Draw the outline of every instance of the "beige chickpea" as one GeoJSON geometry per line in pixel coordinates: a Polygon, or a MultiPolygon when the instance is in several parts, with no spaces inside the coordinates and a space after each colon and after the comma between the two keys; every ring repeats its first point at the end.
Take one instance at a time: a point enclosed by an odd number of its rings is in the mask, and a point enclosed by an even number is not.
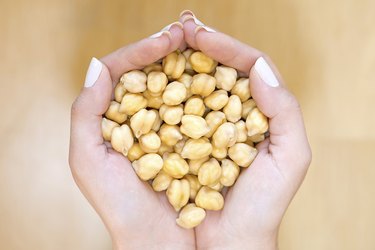
{"type": "Polygon", "coordinates": [[[181,156],[188,159],[195,160],[203,158],[211,154],[212,150],[212,146],[208,139],[203,137],[202,138],[196,139],[189,139],[185,144],[183,149],[181,153],[181,156]]]}
{"type": "Polygon", "coordinates": [[[216,69],[215,75],[214,75],[216,79],[216,87],[220,89],[223,89],[227,91],[231,91],[231,90],[234,86],[236,83],[237,75],[237,71],[234,69],[230,67],[224,66],[217,66],[216,69]]]}
{"type": "Polygon", "coordinates": [[[155,120],[153,124],[151,129],[155,131],[155,132],[159,131],[160,128],[163,123],[162,119],[160,117],[158,110],[152,109],[148,111],[151,112],[155,114],[155,120]]]}
{"type": "Polygon", "coordinates": [[[186,89],[184,84],[177,81],[176,81],[169,83],[165,89],[163,95],[162,94],[163,101],[165,104],[173,106],[174,105],[178,105],[182,103],[186,97],[187,93],[186,89]]]}
{"type": "Polygon", "coordinates": [[[220,180],[221,172],[221,168],[219,163],[216,159],[212,158],[210,160],[202,164],[202,165],[199,169],[198,174],[198,178],[199,182],[203,185],[211,185],[216,183],[220,180]]]}
{"type": "Polygon", "coordinates": [[[242,103],[242,112],[241,117],[244,119],[246,119],[251,110],[255,108],[256,106],[256,104],[254,100],[252,99],[250,99],[242,103]]]}
{"type": "Polygon", "coordinates": [[[152,179],[157,175],[162,168],[163,164],[163,160],[162,159],[158,154],[150,153],[151,154],[146,154],[141,157],[137,160],[132,163],[133,168],[138,176],[139,176],[139,178],[145,181],[152,179]]]}
{"type": "Polygon", "coordinates": [[[190,75],[193,75],[194,73],[194,71],[190,63],[189,59],[192,53],[194,53],[194,50],[192,49],[187,49],[181,53],[185,56],[186,61],[185,68],[185,72],[190,75]]]}
{"type": "Polygon", "coordinates": [[[191,54],[189,58],[189,61],[191,65],[194,70],[195,71],[199,73],[208,73],[206,74],[213,72],[213,71],[217,65],[217,62],[211,58],[199,51],[196,51],[191,54]]]}
{"type": "Polygon", "coordinates": [[[268,129],[268,123],[267,118],[258,108],[254,108],[248,115],[248,117],[246,119],[246,129],[247,127],[248,135],[249,137],[253,136],[257,134],[261,134],[265,133],[268,129]]]}
{"type": "Polygon", "coordinates": [[[162,65],[159,63],[153,63],[149,65],[147,65],[144,69],[143,67],[143,72],[147,74],[149,74],[151,72],[161,72],[162,70],[162,65]]]}
{"type": "Polygon", "coordinates": [[[161,156],[162,156],[166,153],[173,153],[174,151],[174,150],[173,146],[169,146],[165,144],[162,143],[158,150],[158,154],[161,156]]]}
{"type": "Polygon", "coordinates": [[[203,73],[195,75],[194,74],[193,79],[190,88],[192,94],[195,94],[205,97],[211,94],[215,89],[216,83],[216,79],[213,77],[207,74],[203,73]]]}
{"type": "Polygon", "coordinates": [[[227,149],[226,147],[222,148],[218,148],[214,146],[213,147],[211,155],[217,159],[220,160],[226,158],[227,154],[227,149]]]}
{"type": "Polygon", "coordinates": [[[205,111],[205,106],[203,101],[201,97],[197,96],[192,96],[185,102],[184,109],[184,114],[186,115],[190,115],[203,116],[205,111]]]}
{"type": "Polygon", "coordinates": [[[162,63],[163,67],[163,70],[166,75],[172,79],[177,79],[181,76],[185,69],[186,60],[184,56],[180,52],[176,51],[171,53],[164,58],[162,63]]]}
{"type": "Polygon", "coordinates": [[[169,146],[173,146],[179,141],[182,139],[183,139],[183,137],[178,126],[176,125],[163,124],[160,128],[160,129],[158,133],[162,143],[169,146]]]}
{"type": "Polygon", "coordinates": [[[142,135],[147,134],[152,128],[155,122],[158,114],[152,111],[149,111],[145,109],[141,109],[131,117],[130,121],[130,125],[136,138],[138,138],[142,135]]]}
{"type": "Polygon", "coordinates": [[[190,75],[186,73],[183,73],[180,78],[177,79],[177,81],[183,83],[185,85],[186,91],[187,93],[184,101],[185,101],[193,95],[191,92],[191,85],[193,77],[190,75]]]}
{"type": "Polygon", "coordinates": [[[162,120],[166,123],[170,125],[174,125],[179,124],[183,115],[183,105],[171,106],[169,106],[164,104],[160,107],[159,112],[159,114],[162,120]]]}
{"type": "Polygon", "coordinates": [[[129,149],[133,146],[134,140],[131,130],[128,125],[125,124],[118,127],[113,128],[111,138],[111,144],[114,150],[121,153],[125,156],[127,156],[129,149]]]}
{"type": "Polygon", "coordinates": [[[181,211],[178,218],[176,219],[176,223],[180,226],[186,229],[190,229],[195,227],[199,225],[204,219],[206,215],[206,214],[205,210],[201,208],[196,206],[194,203],[189,203],[191,204],[186,205],[181,211]]]}
{"type": "Polygon", "coordinates": [[[230,147],[235,144],[235,143],[237,139],[237,131],[236,127],[233,123],[227,122],[226,122],[221,125],[218,128],[212,137],[212,145],[218,148],[223,148],[230,147]]]}
{"type": "Polygon", "coordinates": [[[249,167],[255,158],[257,154],[257,149],[248,145],[244,143],[237,143],[235,144],[229,148],[228,153],[229,157],[237,164],[241,167],[249,167]]]}
{"type": "Polygon", "coordinates": [[[184,176],[184,179],[188,180],[190,185],[190,200],[194,201],[195,198],[197,193],[201,187],[202,186],[199,181],[197,176],[188,174],[184,176]]]}
{"type": "Polygon", "coordinates": [[[216,131],[219,126],[226,122],[227,122],[226,117],[224,113],[220,111],[211,111],[206,115],[205,119],[210,130],[209,131],[205,136],[208,138],[211,138],[212,136],[216,131]]]}
{"type": "Polygon", "coordinates": [[[231,95],[229,98],[228,102],[224,108],[223,109],[224,114],[226,115],[226,119],[229,121],[234,123],[240,120],[241,119],[242,111],[242,104],[240,98],[236,95],[231,95]]]}
{"type": "Polygon", "coordinates": [[[184,138],[180,140],[173,146],[174,152],[179,153],[177,154],[181,154],[183,148],[188,138],[189,137],[184,137],[184,138]]]}
{"type": "Polygon", "coordinates": [[[112,132],[115,127],[119,127],[120,125],[117,123],[111,120],[107,119],[104,117],[103,116],[101,125],[102,129],[102,133],[104,140],[108,141],[112,140],[111,139],[112,132]]]}
{"type": "Polygon", "coordinates": [[[123,98],[121,104],[119,108],[119,111],[128,115],[133,115],[140,110],[147,107],[147,99],[141,94],[126,93],[123,98]]]}
{"type": "Polygon", "coordinates": [[[167,197],[169,202],[173,207],[176,211],[178,211],[184,206],[188,203],[190,194],[190,188],[189,183],[187,180],[183,179],[179,180],[175,179],[170,184],[166,192],[167,197]]]}
{"type": "Polygon", "coordinates": [[[226,105],[227,105],[229,99],[227,91],[223,90],[218,90],[213,92],[209,95],[210,96],[205,97],[204,102],[205,105],[211,109],[215,111],[217,111],[221,109],[226,105]]]}
{"type": "Polygon", "coordinates": [[[120,80],[123,83],[124,87],[128,92],[133,93],[138,93],[142,92],[146,90],[146,85],[147,77],[145,73],[141,71],[137,70],[133,70],[124,74],[123,74],[120,80]]]}
{"type": "Polygon", "coordinates": [[[168,79],[165,73],[161,72],[159,72],[153,71],[155,72],[150,72],[147,77],[147,89],[152,93],[158,95],[160,95],[164,90],[165,89],[168,82],[168,79]]]}
{"type": "Polygon", "coordinates": [[[222,174],[221,172],[220,183],[223,185],[228,187],[233,185],[237,179],[240,173],[240,169],[238,165],[234,162],[231,160],[227,159],[223,159],[221,162],[222,174]]]}
{"type": "Polygon", "coordinates": [[[246,124],[243,120],[239,120],[239,121],[235,123],[235,124],[237,131],[237,137],[236,142],[245,142],[247,139],[247,133],[246,124]]]}
{"type": "Polygon", "coordinates": [[[164,103],[161,95],[161,92],[159,96],[155,95],[151,95],[150,92],[151,91],[146,90],[143,94],[144,97],[147,101],[147,107],[157,109],[159,109],[163,103],[164,103]]]}
{"type": "Polygon", "coordinates": [[[120,124],[124,123],[126,121],[127,117],[127,115],[126,114],[119,111],[120,107],[120,103],[118,103],[115,101],[111,101],[110,105],[108,109],[105,114],[105,117],[120,124]]]}
{"type": "Polygon", "coordinates": [[[120,103],[122,100],[122,99],[126,92],[126,90],[123,85],[124,84],[120,82],[115,86],[114,93],[114,97],[116,102],[120,103]]]}
{"type": "Polygon", "coordinates": [[[192,160],[190,160],[188,161],[189,167],[189,174],[196,175],[198,175],[199,168],[200,168],[202,164],[210,159],[209,156],[207,156],[200,159],[192,160]]]}
{"type": "Polygon", "coordinates": [[[262,141],[265,140],[265,134],[256,134],[247,138],[253,142],[253,143],[257,143],[262,141]]]}
{"type": "Polygon", "coordinates": [[[140,146],[144,152],[149,153],[156,153],[160,147],[161,145],[161,141],[159,137],[156,133],[155,131],[151,131],[139,137],[139,142],[140,146]]]}
{"type": "Polygon", "coordinates": [[[220,181],[217,182],[213,184],[209,185],[208,186],[208,187],[216,191],[221,192],[224,186],[220,183],[220,181]]]}
{"type": "Polygon", "coordinates": [[[237,80],[236,83],[232,89],[231,92],[232,95],[238,95],[241,100],[241,102],[244,102],[248,100],[251,96],[249,81],[249,78],[241,78],[237,80]]]}
{"type": "Polygon", "coordinates": [[[254,143],[248,136],[247,139],[244,143],[252,147],[254,147],[254,143]]]}
{"type": "Polygon", "coordinates": [[[173,179],[173,178],[166,173],[162,170],[160,170],[158,174],[156,176],[152,183],[152,186],[154,190],[158,192],[166,190],[169,186],[173,179]]]}
{"type": "Polygon", "coordinates": [[[140,146],[139,143],[134,143],[132,147],[129,149],[127,157],[129,160],[130,161],[132,162],[139,159],[139,158],[145,154],[145,153],[140,146]]]}
{"type": "Polygon", "coordinates": [[[197,139],[203,136],[207,133],[209,132],[209,128],[206,122],[202,117],[194,115],[184,115],[181,120],[181,124],[180,129],[181,133],[182,133],[193,139],[197,139]]]}
{"type": "Polygon", "coordinates": [[[189,165],[188,164],[179,154],[175,153],[167,153],[163,155],[164,163],[163,167],[163,171],[169,175],[174,178],[181,178],[188,173],[189,169],[189,165]]]}
{"type": "Polygon", "coordinates": [[[206,186],[203,186],[198,192],[197,196],[196,197],[195,202],[197,206],[207,210],[212,210],[216,211],[222,209],[224,205],[224,199],[221,193],[206,186]]]}

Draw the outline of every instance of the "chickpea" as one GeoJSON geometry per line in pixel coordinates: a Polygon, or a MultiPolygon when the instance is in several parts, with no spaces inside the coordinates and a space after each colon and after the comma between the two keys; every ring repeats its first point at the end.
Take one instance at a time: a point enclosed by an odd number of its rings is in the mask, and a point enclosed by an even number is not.
{"type": "Polygon", "coordinates": [[[115,127],[119,127],[120,125],[115,122],[105,118],[104,116],[102,119],[101,127],[102,125],[102,133],[104,140],[109,141],[110,141],[112,132],[115,127]]]}
{"type": "Polygon", "coordinates": [[[197,193],[201,187],[201,185],[199,181],[197,176],[188,174],[184,176],[184,179],[188,180],[190,185],[190,200],[194,201],[195,198],[197,193]]]}
{"type": "Polygon", "coordinates": [[[213,157],[214,157],[219,160],[226,158],[227,154],[227,149],[226,147],[222,148],[218,148],[214,146],[213,145],[212,153],[211,153],[213,157]]]}
{"type": "Polygon", "coordinates": [[[160,170],[160,171],[156,176],[152,183],[152,186],[154,190],[158,192],[166,190],[169,186],[173,179],[173,178],[166,173],[162,170],[160,170]]]}
{"type": "Polygon", "coordinates": [[[166,193],[168,200],[177,212],[178,211],[184,206],[188,203],[189,198],[190,194],[189,195],[190,189],[189,183],[187,180],[183,179],[179,180],[175,179],[170,184],[166,192],[166,193]]]}
{"type": "Polygon", "coordinates": [[[139,137],[139,142],[140,146],[144,152],[149,153],[157,153],[161,145],[161,141],[159,137],[156,133],[155,131],[151,131],[139,137]]]}
{"type": "Polygon", "coordinates": [[[179,153],[177,154],[181,154],[183,148],[188,138],[188,137],[185,136],[184,138],[180,140],[173,146],[174,152],[179,153]]]}
{"type": "Polygon", "coordinates": [[[192,96],[186,101],[184,107],[184,111],[185,115],[190,115],[203,116],[205,111],[205,106],[203,101],[201,97],[197,96],[192,96]]]}
{"type": "Polygon", "coordinates": [[[215,184],[208,185],[208,187],[216,191],[221,192],[224,186],[218,181],[219,182],[213,183],[215,184]]]}
{"type": "Polygon", "coordinates": [[[152,128],[156,120],[156,113],[152,111],[149,111],[145,109],[141,109],[135,114],[131,117],[130,121],[130,125],[136,138],[138,138],[142,135],[147,134],[152,128]]]}
{"type": "Polygon", "coordinates": [[[195,94],[200,95],[203,97],[205,97],[211,94],[215,89],[216,83],[216,79],[213,77],[207,74],[203,73],[195,75],[194,74],[193,79],[190,88],[192,94],[195,94]]]}
{"type": "Polygon", "coordinates": [[[162,96],[163,100],[164,103],[168,105],[177,105],[182,103],[186,97],[187,93],[186,89],[184,84],[183,84],[179,82],[175,81],[173,82],[168,84],[162,96]]]}
{"type": "Polygon", "coordinates": [[[244,102],[248,100],[251,96],[249,81],[249,79],[247,78],[239,78],[236,83],[232,89],[231,92],[232,95],[238,95],[241,100],[241,102],[244,102]]]}
{"type": "Polygon", "coordinates": [[[164,163],[163,168],[164,172],[174,178],[181,178],[188,173],[189,169],[189,165],[187,163],[179,154],[175,153],[167,153],[163,155],[164,163]]]}
{"type": "Polygon", "coordinates": [[[226,122],[226,117],[224,113],[220,111],[212,111],[206,115],[205,119],[210,130],[209,131],[205,136],[208,138],[211,138],[212,136],[216,131],[219,126],[226,122]]]}
{"type": "Polygon", "coordinates": [[[169,146],[173,146],[179,141],[182,139],[183,139],[183,137],[178,126],[177,125],[173,125],[163,124],[160,128],[159,132],[158,133],[160,137],[162,143],[169,146]]]}
{"type": "Polygon", "coordinates": [[[166,153],[173,153],[174,151],[174,150],[173,146],[169,146],[165,144],[162,143],[159,149],[158,148],[158,153],[161,157],[162,156],[166,153]]]}
{"type": "Polygon", "coordinates": [[[236,83],[237,76],[237,72],[235,69],[225,66],[217,66],[216,69],[215,75],[214,75],[216,79],[216,87],[220,89],[225,89],[223,90],[229,91],[233,88],[236,83]]]}
{"type": "Polygon", "coordinates": [[[183,115],[183,105],[171,106],[169,106],[164,104],[160,107],[159,112],[159,114],[162,119],[166,123],[170,125],[174,125],[179,124],[183,115]]]}
{"type": "Polygon", "coordinates": [[[188,161],[189,167],[189,174],[196,175],[198,175],[199,168],[200,168],[202,164],[210,159],[207,155],[206,157],[200,158],[202,159],[190,160],[188,161]]]}
{"type": "Polygon", "coordinates": [[[147,107],[157,109],[159,109],[164,102],[163,101],[161,94],[159,96],[153,95],[150,94],[150,91],[146,90],[143,94],[144,97],[147,101],[147,107]]]}
{"type": "Polygon", "coordinates": [[[126,121],[127,117],[127,115],[119,111],[120,107],[120,104],[115,101],[111,101],[110,105],[108,109],[105,114],[105,117],[120,124],[124,123],[126,121]]]}
{"type": "Polygon", "coordinates": [[[143,97],[144,96],[140,94],[126,93],[123,98],[121,104],[119,108],[119,111],[128,115],[133,115],[140,110],[147,107],[147,99],[143,97]]]}
{"type": "Polygon", "coordinates": [[[194,115],[184,115],[182,118],[181,122],[182,124],[180,128],[181,132],[191,138],[196,139],[197,139],[203,136],[207,133],[209,132],[209,128],[206,122],[202,117],[194,115]]]}
{"type": "Polygon", "coordinates": [[[196,139],[189,139],[185,144],[183,149],[181,153],[182,158],[187,158],[193,160],[195,160],[203,158],[211,154],[212,150],[212,146],[208,139],[203,137],[202,138],[196,139]]]}
{"type": "Polygon", "coordinates": [[[248,100],[243,103],[242,104],[242,112],[241,117],[246,120],[247,117],[251,110],[255,108],[256,106],[256,104],[254,100],[252,99],[250,99],[248,100]]]}
{"type": "Polygon", "coordinates": [[[216,211],[222,209],[224,205],[224,199],[221,193],[206,186],[203,186],[198,192],[197,196],[196,197],[195,202],[197,206],[207,210],[212,210],[216,211]]]}
{"type": "Polygon", "coordinates": [[[206,74],[213,72],[213,71],[217,65],[217,62],[211,58],[199,51],[195,51],[197,52],[192,53],[189,58],[189,61],[191,65],[194,70],[195,71],[199,73],[208,73],[206,74]]]}
{"type": "Polygon", "coordinates": [[[155,115],[155,120],[153,124],[151,129],[155,131],[155,132],[159,131],[160,128],[163,123],[163,122],[159,114],[158,110],[152,109],[150,110],[149,111],[149,112],[153,112],[155,115]]]}
{"type": "Polygon", "coordinates": [[[132,147],[129,149],[127,157],[129,160],[130,161],[132,162],[139,159],[139,158],[145,154],[145,153],[140,146],[139,143],[134,143],[132,147]]]}
{"type": "Polygon", "coordinates": [[[180,78],[177,79],[177,81],[183,83],[185,86],[187,92],[186,97],[184,101],[185,101],[193,95],[191,92],[191,85],[193,78],[192,76],[186,73],[183,73],[180,78]]]}
{"type": "Polygon", "coordinates": [[[121,126],[113,128],[111,138],[111,144],[114,150],[121,153],[125,156],[127,156],[129,149],[133,146],[134,140],[131,130],[128,125],[125,124],[121,126]]]}
{"type": "Polygon", "coordinates": [[[184,56],[180,52],[176,51],[171,53],[164,58],[162,63],[163,67],[163,70],[166,75],[172,79],[177,79],[181,76],[185,69],[186,60],[184,56]]]}
{"type": "Polygon", "coordinates": [[[116,86],[114,90],[114,93],[115,101],[119,103],[123,100],[122,99],[126,92],[126,90],[121,82],[119,82],[116,86]]]}
{"type": "Polygon", "coordinates": [[[212,158],[210,160],[202,164],[202,165],[199,169],[198,174],[198,178],[199,182],[203,185],[211,185],[216,183],[220,180],[221,174],[221,168],[219,163],[216,159],[212,158]]]}
{"type": "Polygon", "coordinates": [[[143,71],[144,73],[149,74],[151,72],[161,72],[162,70],[162,65],[159,63],[153,63],[149,65],[144,68],[143,71]]]}
{"type": "Polygon", "coordinates": [[[235,95],[231,95],[229,98],[228,102],[224,108],[223,109],[224,114],[226,115],[226,119],[231,122],[234,123],[240,120],[241,119],[242,109],[242,105],[241,101],[239,97],[235,95]]]}
{"type": "Polygon", "coordinates": [[[236,127],[233,123],[227,122],[226,122],[219,126],[219,127],[214,134],[212,138],[212,145],[218,148],[223,148],[230,147],[235,144],[235,143],[237,139],[237,131],[236,127]]]}
{"type": "Polygon", "coordinates": [[[163,92],[166,87],[168,80],[167,76],[163,72],[159,72],[155,71],[154,72],[150,72],[147,77],[147,88],[150,92],[154,94],[159,95],[163,92]]]}
{"type": "Polygon", "coordinates": [[[243,120],[239,120],[239,121],[235,123],[235,124],[237,131],[237,137],[236,142],[246,142],[247,138],[247,133],[246,124],[243,120]]]}
{"type": "Polygon", "coordinates": [[[195,50],[190,49],[187,49],[181,53],[185,56],[186,61],[185,70],[185,71],[187,74],[192,75],[194,74],[194,71],[190,63],[189,59],[191,55],[194,51],[195,50]]]}
{"type": "Polygon", "coordinates": [[[236,143],[231,147],[229,148],[228,153],[229,157],[237,164],[241,167],[249,167],[255,158],[257,154],[257,149],[250,146],[244,143],[236,143]]]}
{"type": "Polygon", "coordinates": [[[162,159],[158,154],[150,153],[151,154],[146,154],[141,157],[137,160],[132,163],[132,165],[136,173],[139,177],[141,179],[145,181],[149,180],[155,177],[159,172],[162,168],[163,164],[163,160],[162,159]]]}
{"type": "Polygon", "coordinates": [[[228,159],[223,159],[221,162],[222,173],[220,179],[220,183],[225,186],[228,186],[226,187],[232,186],[237,179],[240,173],[240,169],[238,165],[232,161],[228,159]]]}
{"type": "Polygon", "coordinates": [[[181,211],[178,218],[176,219],[176,223],[180,226],[186,229],[190,229],[195,227],[199,225],[204,219],[206,215],[206,214],[205,210],[201,208],[196,206],[194,203],[189,203],[191,204],[186,205],[181,211]]]}
{"type": "Polygon", "coordinates": [[[248,136],[250,137],[255,135],[257,134],[261,134],[265,133],[268,129],[268,123],[267,118],[258,108],[254,108],[248,115],[248,117],[246,119],[246,127],[248,132],[248,136]]]}
{"type": "Polygon", "coordinates": [[[258,134],[248,137],[248,139],[255,143],[261,142],[261,141],[265,140],[265,134],[258,134]]]}
{"type": "Polygon", "coordinates": [[[204,99],[204,104],[211,109],[217,111],[221,109],[226,105],[227,105],[229,99],[228,96],[227,91],[223,90],[218,90],[211,93],[211,94],[204,99]]]}
{"type": "Polygon", "coordinates": [[[142,92],[146,90],[146,85],[147,77],[145,73],[141,71],[137,70],[133,70],[124,74],[123,74],[120,80],[123,83],[124,87],[128,92],[133,93],[138,93],[142,92]]]}

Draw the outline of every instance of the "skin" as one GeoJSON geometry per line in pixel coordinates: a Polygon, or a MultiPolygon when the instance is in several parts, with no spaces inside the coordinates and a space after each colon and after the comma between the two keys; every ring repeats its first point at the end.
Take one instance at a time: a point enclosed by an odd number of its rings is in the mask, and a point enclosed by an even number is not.
{"type": "Polygon", "coordinates": [[[82,89],[81,93],[72,106],[71,137],[69,161],[73,177],[82,192],[103,220],[112,238],[114,249],[277,249],[277,234],[284,213],[303,180],[311,160],[311,152],[306,135],[300,108],[296,99],[285,87],[279,74],[269,58],[261,52],[220,32],[211,33],[201,29],[197,29],[191,12],[185,12],[180,20],[184,25],[183,29],[177,26],[171,28],[170,33],[154,39],[148,38],[120,49],[99,60],[104,64],[101,74],[93,87],[82,89]],[[256,147],[260,151],[250,168],[243,171],[236,183],[226,195],[224,210],[216,212],[208,211],[205,221],[194,230],[185,230],[175,224],[176,214],[163,193],[157,193],[146,183],[139,180],[127,159],[112,149],[108,143],[103,141],[101,131],[101,119],[110,103],[112,90],[122,73],[134,69],[139,69],[165,56],[178,48],[183,49],[187,46],[197,49],[220,62],[237,69],[250,77],[250,86],[252,95],[261,111],[269,118],[270,130],[270,137],[256,147]],[[279,79],[280,87],[270,87],[264,83],[253,67],[254,63],[261,56],[265,58],[279,79]]]}

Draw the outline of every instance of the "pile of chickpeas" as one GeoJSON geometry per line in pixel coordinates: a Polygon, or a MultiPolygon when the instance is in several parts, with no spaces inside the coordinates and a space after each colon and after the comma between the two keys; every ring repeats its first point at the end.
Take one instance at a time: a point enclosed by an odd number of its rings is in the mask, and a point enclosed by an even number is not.
{"type": "Polygon", "coordinates": [[[114,89],[114,98],[102,120],[102,130],[104,139],[111,142],[113,149],[121,153],[130,160],[135,171],[141,180],[150,182],[154,190],[158,192],[165,191],[169,202],[177,212],[181,211],[176,221],[182,228],[192,228],[200,224],[206,216],[205,210],[220,210],[224,207],[223,189],[232,186],[238,177],[241,170],[250,166],[257,154],[254,144],[264,140],[268,127],[268,120],[259,110],[251,96],[248,78],[241,78],[235,69],[222,65],[199,51],[188,49],[182,52],[176,51],[168,55],[161,61],[149,65],[142,70],[133,70],[122,75],[120,81],[114,89]]]}

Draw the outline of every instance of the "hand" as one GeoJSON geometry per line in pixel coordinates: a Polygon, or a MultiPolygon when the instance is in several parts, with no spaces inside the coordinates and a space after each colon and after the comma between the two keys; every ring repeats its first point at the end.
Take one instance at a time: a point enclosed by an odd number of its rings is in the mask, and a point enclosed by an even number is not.
{"type": "Polygon", "coordinates": [[[99,60],[93,59],[89,69],[84,87],[72,107],[71,128],[71,137],[69,161],[74,179],[82,192],[103,220],[112,238],[115,249],[186,249],[195,248],[194,230],[185,230],[176,225],[176,213],[165,198],[165,194],[155,193],[150,186],[139,179],[133,170],[129,161],[122,155],[115,151],[102,139],[101,124],[102,117],[109,105],[113,88],[118,81],[122,73],[131,70],[141,68],[165,56],[184,44],[181,23],[172,26],[158,37],[148,38],[123,48],[99,60]]]}
{"type": "Polygon", "coordinates": [[[242,43],[220,32],[216,32],[195,19],[192,13],[188,11],[183,13],[180,21],[184,23],[184,37],[188,45],[195,49],[200,50],[207,55],[224,64],[235,68],[250,78],[250,87],[252,95],[259,108],[269,119],[269,138],[256,146],[259,152],[249,169],[244,170],[235,184],[226,195],[224,209],[219,212],[208,212],[204,222],[196,228],[196,241],[198,249],[276,249],[278,229],[284,213],[303,180],[311,160],[311,152],[306,135],[300,107],[296,99],[285,87],[271,60],[261,52],[242,43]]]}

